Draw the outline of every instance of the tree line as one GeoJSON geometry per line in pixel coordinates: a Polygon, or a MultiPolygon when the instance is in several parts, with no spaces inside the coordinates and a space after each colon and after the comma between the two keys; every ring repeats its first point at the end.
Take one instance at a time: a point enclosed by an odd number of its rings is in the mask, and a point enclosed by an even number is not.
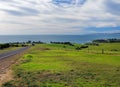
{"type": "Polygon", "coordinates": [[[15,43],[6,43],[4,44],[0,44],[0,50],[11,47],[24,47],[29,46],[27,44],[23,44],[15,43]]]}
{"type": "Polygon", "coordinates": [[[75,45],[70,42],[49,42],[52,44],[61,44],[73,46],[75,45]]]}
{"type": "Polygon", "coordinates": [[[8,43],[0,44],[0,50],[11,47],[24,47],[37,44],[43,44],[45,42],[37,41],[30,41],[30,40],[26,42],[18,42],[8,43]]]}
{"type": "Polygon", "coordinates": [[[93,40],[93,42],[98,43],[120,43],[120,39],[100,39],[96,40],[93,40]]]}

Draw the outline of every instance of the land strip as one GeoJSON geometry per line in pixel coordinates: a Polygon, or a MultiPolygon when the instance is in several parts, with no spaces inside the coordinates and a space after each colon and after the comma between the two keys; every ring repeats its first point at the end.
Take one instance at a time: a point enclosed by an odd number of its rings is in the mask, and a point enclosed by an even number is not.
{"type": "Polygon", "coordinates": [[[0,86],[1,87],[1,84],[4,82],[8,81],[12,79],[12,74],[11,76],[12,72],[10,69],[10,65],[11,66],[16,63],[16,62],[21,56],[25,51],[26,50],[30,47],[25,47],[23,48],[22,48],[15,50],[0,54],[0,86]]]}

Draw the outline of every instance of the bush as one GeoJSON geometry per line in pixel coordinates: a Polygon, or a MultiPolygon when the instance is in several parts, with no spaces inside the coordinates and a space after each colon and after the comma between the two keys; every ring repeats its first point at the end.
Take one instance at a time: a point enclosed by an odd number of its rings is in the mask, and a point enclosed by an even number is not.
{"type": "Polygon", "coordinates": [[[49,42],[52,44],[62,44],[66,45],[75,46],[70,42],[49,42]]]}
{"type": "Polygon", "coordinates": [[[1,86],[4,87],[15,87],[12,82],[13,81],[10,81],[5,83],[1,86]]]}
{"type": "Polygon", "coordinates": [[[87,48],[89,47],[84,45],[82,46],[80,47],[82,48],[87,48]]]}
{"type": "Polygon", "coordinates": [[[86,45],[88,45],[99,46],[99,44],[94,42],[92,43],[86,43],[86,45]]]}
{"type": "Polygon", "coordinates": [[[11,45],[7,43],[5,44],[0,44],[0,49],[9,48],[10,46],[11,45]]]}
{"type": "Polygon", "coordinates": [[[79,50],[84,49],[89,47],[87,45],[83,45],[79,47],[76,47],[76,50],[79,50]]]}
{"type": "Polygon", "coordinates": [[[32,61],[33,56],[31,55],[27,55],[23,61],[22,59],[22,63],[26,63],[32,61]]]}
{"type": "Polygon", "coordinates": [[[120,50],[114,49],[110,50],[113,51],[118,51],[120,50]]]}
{"type": "Polygon", "coordinates": [[[81,47],[77,47],[76,50],[81,50],[81,47]]]}

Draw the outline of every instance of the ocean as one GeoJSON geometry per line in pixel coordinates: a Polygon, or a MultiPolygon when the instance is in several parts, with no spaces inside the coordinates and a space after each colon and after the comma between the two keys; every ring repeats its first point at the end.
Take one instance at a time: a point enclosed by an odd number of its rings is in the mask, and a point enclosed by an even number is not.
{"type": "Polygon", "coordinates": [[[116,33],[112,34],[93,34],[79,35],[0,35],[0,43],[4,43],[15,42],[25,42],[29,40],[34,41],[40,41],[48,43],[52,41],[55,42],[65,42],[80,43],[85,43],[93,41],[91,40],[100,39],[114,39],[112,38],[120,39],[120,33],[116,33]]]}

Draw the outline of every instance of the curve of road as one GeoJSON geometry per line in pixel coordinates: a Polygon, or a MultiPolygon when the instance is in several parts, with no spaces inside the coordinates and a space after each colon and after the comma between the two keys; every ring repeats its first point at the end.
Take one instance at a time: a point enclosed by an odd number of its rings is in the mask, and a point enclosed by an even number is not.
{"type": "Polygon", "coordinates": [[[17,54],[29,48],[30,47],[24,47],[13,51],[11,51],[4,53],[0,54],[0,60],[6,58],[17,54]]]}

